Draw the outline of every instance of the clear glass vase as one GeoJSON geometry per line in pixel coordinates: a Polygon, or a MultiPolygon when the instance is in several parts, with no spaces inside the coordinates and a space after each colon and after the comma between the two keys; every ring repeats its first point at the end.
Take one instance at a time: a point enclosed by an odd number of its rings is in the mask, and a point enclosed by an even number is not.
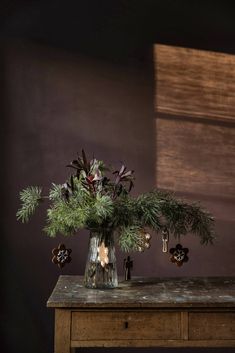
{"type": "Polygon", "coordinates": [[[114,235],[112,230],[103,229],[98,231],[91,231],[90,235],[87,261],[85,270],[84,283],[85,287],[90,288],[106,289],[107,288],[114,288],[118,286],[118,282],[116,260],[115,254],[114,235]]]}

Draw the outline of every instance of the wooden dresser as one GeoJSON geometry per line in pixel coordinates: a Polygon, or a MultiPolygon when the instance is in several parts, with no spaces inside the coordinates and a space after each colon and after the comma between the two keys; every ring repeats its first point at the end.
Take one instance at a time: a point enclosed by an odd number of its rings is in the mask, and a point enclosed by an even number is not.
{"type": "Polygon", "coordinates": [[[55,353],[70,353],[74,347],[235,347],[235,277],[187,278],[136,278],[127,282],[120,282],[118,288],[106,290],[87,289],[83,287],[83,278],[79,276],[60,276],[58,281],[47,303],[48,307],[55,308],[55,353]]]}

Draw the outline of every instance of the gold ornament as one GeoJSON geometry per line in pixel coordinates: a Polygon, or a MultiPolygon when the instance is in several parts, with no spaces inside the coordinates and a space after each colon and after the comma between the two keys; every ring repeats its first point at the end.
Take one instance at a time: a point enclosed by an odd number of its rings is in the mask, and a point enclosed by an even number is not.
{"type": "Polygon", "coordinates": [[[166,226],[162,231],[162,250],[164,253],[168,252],[168,246],[169,236],[169,232],[166,226]]]}
{"type": "Polygon", "coordinates": [[[100,246],[98,248],[98,261],[100,261],[102,267],[105,267],[109,262],[108,252],[108,248],[106,247],[104,242],[102,242],[100,246]]]}
{"type": "Polygon", "coordinates": [[[143,229],[140,233],[140,238],[138,242],[138,249],[141,253],[142,252],[146,249],[149,249],[150,247],[150,243],[151,235],[144,230],[143,229]]]}

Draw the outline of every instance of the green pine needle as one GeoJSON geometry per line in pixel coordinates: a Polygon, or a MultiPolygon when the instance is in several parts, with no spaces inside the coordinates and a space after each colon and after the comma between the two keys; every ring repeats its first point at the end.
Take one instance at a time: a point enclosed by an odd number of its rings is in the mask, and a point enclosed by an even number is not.
{"type": "Polygon", "coordinates": [[[21,220],[23,224],[28,222],[30,217],[35,211],[39,203],[42,199],[41,195],[42,191],[42,187],[32,186],[28,187],[20,192],[20,197],[21,203],[22,201],[21,207],[17,212],[16,214],[17,220],[21,220]]]}
{"type": "Polygon", "coordinates": [[[128,226],[124,227],[124,226],[120,228],[119,243],[121,250],[125,252],[138,251],[139,246],[138,245],[140,241],[140,236],[141,228],[138,226],[128,226]]]}
{"type": "Polygon", "coordinates": [[[49,193],[49,199],[53,201],[54,201],[58,200],[62,198],[62,187],[63,189],[62,185],[58,185],[54,183],[52,183],[52,187],[49,193]]]}
{"type": "MultiPolygon", "coordinates": [[[[119,242],[121,249],[128,252],[138,250],[141,239],[141,232],[146,228],[161,234],[162,230],[167,227],[171,236],[178,237],[191,233],[199,236],[201,244],[213,243],[214,235],[214,219],[209,213],[202,209],[199,203],[191,203],[178,199],[172,193],[155,190],[132,198],[124,185],[126,181],[132,181],[132,171],[125,172],[125,166],[121,167],[120,171],[114,171],[115,177],[113,181],[105,176],[106,167],[103,162],[95,159],[88,162],[83,150],[83,156],[72,162],[69,166],[75,169],[75,173],[62,185],[52,184],[48,197],[49,204],[47,212],[47,223],[44,229],[49,236],[54,237],[59,233],[67,236],[76,233],[79,229],[102,230],[107,229],[115,231],[119,236],[119,242]]],[[[38,186],[25,188],[20,194],[21,208],[16,212],[17,219],[26,223],[35,211],[41,200],[45,198],[41,196],[42,189],[38,186]]]]}

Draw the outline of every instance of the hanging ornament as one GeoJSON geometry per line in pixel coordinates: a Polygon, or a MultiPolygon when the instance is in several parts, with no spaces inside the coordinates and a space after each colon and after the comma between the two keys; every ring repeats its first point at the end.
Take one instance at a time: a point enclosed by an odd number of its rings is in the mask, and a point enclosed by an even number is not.
{"type": "Polygon", "coordinates": [[[144,230],[143,229],[140,233],[140,236],[138,240],[138,249],[141,253],[142,252],[146,249],[149,249],[151,244],[150,245],[151,235],[144,230]]]}
{"type": "Polygon", "coordinates": [[[133,260],[131,260],[130,256],[127,256],[126,260],[125,258],[124,261],[124,275],[125,281],[130,280],[131,278],[131,270],[133,267],[133,260]]]}
{"type": "Polygon", "coordinates": [[[177,244],[175,248],[171,248],[170,251],[171,255],[172,253],[171,259],[170,257],[171,262],[175,263],[179,267],[183,265],[183,263],[188,261],[188,257],[187,255],[189,251],[189,249],[187,248],[183,248],[181,244],[177,244]]]}
{"type": "Polygon", "coordinates": [[[71,249],[66,249],[66,248],[64,244],[59,244],[58,247],[53,249],[52,252],[53,258],[52,256],[52,261],[53,263],[59,265],[57,266],[61,268],[64,267],[66,263],[70,263],[71,261],[72,260],[70,255],[72,251],[71,249]]]}
{"type": "Polygon", "coordinates": [[[109,262],[108,252],[108,248],[106,247],[104,242],[102,242],[100,246],[98,248],[98,261],[100,261],[101,266],[104,268],[109,262]]]}
{"type": "Polygon", "coordinates": [[[162,249],[163,253],[169,252],[168,251],[168,246],[169,236],[169,232],[166,226],[162,231],[162,249]]]}

